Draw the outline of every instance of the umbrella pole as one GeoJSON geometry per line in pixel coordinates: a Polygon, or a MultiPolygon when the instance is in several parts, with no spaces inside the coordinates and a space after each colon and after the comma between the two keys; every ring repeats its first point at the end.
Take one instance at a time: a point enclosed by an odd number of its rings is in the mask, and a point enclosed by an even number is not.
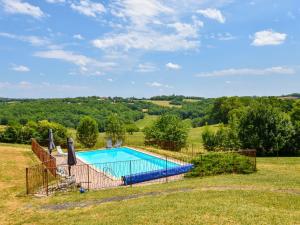
{"type": "Polygon", "coordinates": [[[71,166],[68,166],[69,174],[70,177],[71,175],[71,166]]]}

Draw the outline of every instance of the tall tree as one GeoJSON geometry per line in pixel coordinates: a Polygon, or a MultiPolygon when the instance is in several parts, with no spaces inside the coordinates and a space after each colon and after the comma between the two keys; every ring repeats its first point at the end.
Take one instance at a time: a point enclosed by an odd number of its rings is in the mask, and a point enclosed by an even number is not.
{"type": "Polygon", "coordinates": [[[86,116],[82,118],[77,128],[77,138],[81,144],[82,144],[86,147],[90,147],[88,148],[95,146],[99,134],[98,131],[98,127],[97,123],[93,118],[86,116]]]}
{"type": "Polygon", "coordinates": [[[107,138],[110,138],[114,144],[119,140],[124,140],[125,136],[125,127],[123,122],[119,117],[117,114],[112,114],[108,116],[106,121],[105,130],[107,138]]]}
{"type": "Polygon", "coordinates": [[[162,116],[150,126],[145,128],[144,132],[145,134],[145,140],[147,144],[157,145],[162,148],[166,149],[175,150],[179,150],[186,145],[188,135],[189,127],[186,123],[181,120],[177,115],[167,114],[162,116]]]}
{"type": "Polygon", "coordinates": [[[241,116],[238,127],[239,137],[244,148],[252,148],[257,149],[259,154],[262,153],[270,153],[278,151],[284,147],[290,140],[294,132],[292,124],[289,116],[278,109],[268,105],[258,104],[253,106],[246,111],[244,115],[241,116]]]}

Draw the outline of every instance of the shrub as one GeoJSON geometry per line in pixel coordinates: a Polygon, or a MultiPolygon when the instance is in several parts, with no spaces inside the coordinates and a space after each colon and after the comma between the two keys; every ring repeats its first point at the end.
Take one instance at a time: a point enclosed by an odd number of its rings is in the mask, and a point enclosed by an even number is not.
{"type": "Polygon", "coordinates": [[[240,118],[238,126],[239,138],[242,144],[243,148],[256,149],[259,155],[269,154],[273,154],[279,150],[283,149],[286,145],[291,139],[294,133],[294,129],[289,116],[278,109],[268,105],[261,104],[257,104],[246,111],[240,118]]]}
{"type": "Polygon", "coordinates": [[[222,174],[231,173],[248,174],[254,172],[255,168],[253,162],[250,157],[244,156],[236,152],[225,152],[227,153],[219,152],[212,153],[208,153],[197,158],[191,161],[194,166],[193,170],[186,175],[190,177],[204,176],[222,174]]]}
{"type": "Polygon", "coordinates": [[[78,141],[86,147],[90,148],[94,146],[95,146],[96,143],[98,138],[99,133],[98,132],[98,125],[96,121],[90,117],[86,116],[82,118],[77,128],[77,134],[76,134],[78,141]]]}
{"type": "Polygon", "coordinates": [[[126,132],[130,134],[131,135],[135,132],[139,132],[140,130],[138,126],[137,128],[137,125],[133,123],[129,124],[128,124],[124,127],[126,127],[126,132]]]}
{"type": "Polygon", "coordinates": [[[183,121],[177,116],[168,114],[162,116],[150,126],[144,129],[145,136],[145,140],[146,144],[156,145],[164,149],[175,150],[175,151],[179,150],[186,145],[188,135],[189,127],[187,123],[183,121]]]}

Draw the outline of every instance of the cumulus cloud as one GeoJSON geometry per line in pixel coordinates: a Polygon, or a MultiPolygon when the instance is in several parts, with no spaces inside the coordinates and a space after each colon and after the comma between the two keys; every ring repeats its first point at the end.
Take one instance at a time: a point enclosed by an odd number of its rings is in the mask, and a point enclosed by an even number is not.
{"type": "Polygon", "coordinates": [[[168,51],[185,50],[190,49],[197,48],[199,44],[199,40],[193,40],[187,39],[179,35],[173,34],[162,34],[154,31],[142,32],[133,31],[128,33],[119,34],[115,34],[111,36],[93,40],[92,43],[95,47],[102,49],[115,48],[120,48],[125,50],[136,49],[148,50],[157,51],[168,51]]]}
{"type": "Polygon", "coordinates": [[[213,8],[208,8],[203,10],[199,10],[196,12],[202,15],[207,18],[214,20],[215,20],[220,23],[225,23],[226,19],[223,15],[221,11],[217,9],[213,8]]]}
{"type": "Polygon", "coordinates": [[[255,33],[254,36],[252,44],[253,46],[257,46],[274,45],[278,45],[283,44],[287,37],[287,34],[283,33],[276,32],[271,29],[270,30],[266,30],[260,31],[255,33]]]}
{"type": "Polygon", "coordinates": [[[116,0],[112,7],[113,8],[112,12],[115,16],[129,20],[131,22],[137,26],[141,27],[149,23],[151,23],[161,14],[170,14],[174,12],[172,8],[165,5],[160,1],[156,0],[116,0]]]}
{"type": "Polygon", "coordinates": [[[145,73],[154,72],[158,70],[156,66],[154,64],[150,63],[142,63],[144,64],[139,64],[137,70],[137,72],[145,73]]]}
{"type": "Polygon", "coordinates": [[[0,2],[2,2],[4,10],[8,13],[13,14],[21,14],[31,16],[35,18],[40,18],[44,16],[46,16],[45,15],[41,9],[37,6],[35,6],[27,2],[24,2],[20,0],[0,0],[0,2]]]}
{"type": "Polygon", "coordinates": [[[50,50],[48,51],[40,51],[35,53],[34,56],[42,58],[51,59],[55,59],[71,63],[76,65],[79,66],[81,73],[89,73],[93,72],[95,75],[99,75],[99,71],[93,71],[100,68],[106,71],[111,69],[117,65],[113,62],[101,62],[89,57],[69,51],[61,50],[50,50]]]}
{"type": "Polygon", "coordinates": [[[27,66],[21,65],[13,65],[11,69],[18,72],[29,72],[30,70],[27,66]]]}
{"type": "Polygon", "coordinates": [[[80,0],[79,2],[75,3],[71,3],[71,8],[76,11],[86,16],[92,17],[96,17],[96,16],[100,15],[105,12],[105,7],[100,3],[93,2],[89,0],[80,0]]]}
{"type": "Polygon", "coordinates": [[[150,82],[146,83],[147,86],[157,88],[171,88],[173,87],[167,84],[163,84],[155,81],[154,82],[150,82]]]}
{"type": "Polygon", "coordinates": [[[201,77],[216,77],[233,76],[262,75],[269,75],[284,74],[288,75],[295,74],[296,71],[292,68],[280,66],[276,66],[278,67],[273,67],[260,69],[246,68],[240,68],[238,69],[234,68],[222,70],[215,71],[202,73],[196,75],[196,76],[201,77]]]}
{"type": "Polygon", "coordinates": [[[177,70],[181,69],[181,66],[180,65],[169,62],[170,63],[168,63],[165,65],[168,69],[177,70]]]}

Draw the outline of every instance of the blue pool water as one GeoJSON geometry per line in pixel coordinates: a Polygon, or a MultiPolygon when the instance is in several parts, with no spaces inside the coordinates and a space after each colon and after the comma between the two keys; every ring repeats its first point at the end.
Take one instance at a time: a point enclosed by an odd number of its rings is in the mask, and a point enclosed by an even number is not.
{"type": "Polygon", "coordinates": [[[158,170],[164,169],[168,169],[180,166],[179,164],[163,159],[144,153],[125,147],[116,148],[105,150],[96,150],[92,151],[80,152],[76,153],[76,156],[84,162],[88,164],[92,164],[93,167],[115,178],[120,178],[127,175],[136,174],[158,170]]]}

